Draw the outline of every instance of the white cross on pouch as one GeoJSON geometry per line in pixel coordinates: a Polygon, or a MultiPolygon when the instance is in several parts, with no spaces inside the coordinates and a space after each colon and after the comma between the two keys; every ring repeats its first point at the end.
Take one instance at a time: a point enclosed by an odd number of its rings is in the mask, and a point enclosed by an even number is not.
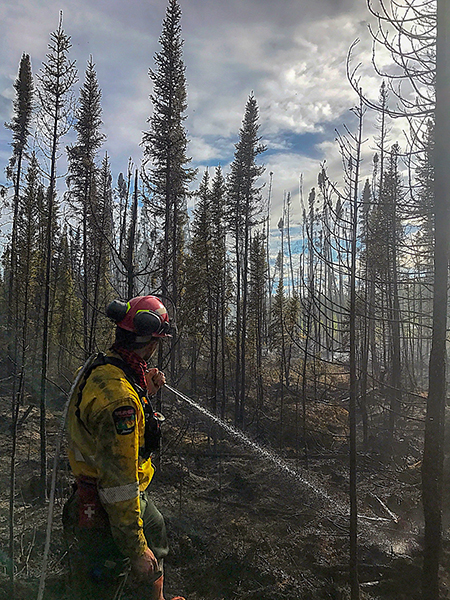
{"type": "Polygon", "coordinates": [[[87,516],[90,520],[95,513],[95,509],[93,507],[93,505],[87,505],[86,510],[85,508],[84,512],[87,516]]]}

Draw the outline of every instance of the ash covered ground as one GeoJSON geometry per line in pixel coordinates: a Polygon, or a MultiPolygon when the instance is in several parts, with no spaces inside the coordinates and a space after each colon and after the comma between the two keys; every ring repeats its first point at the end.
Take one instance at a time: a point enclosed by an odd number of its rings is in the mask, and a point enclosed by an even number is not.
{"type": "MultiPolygon", "coordinates": [[[[164,406],[166,419],[163,449],[156,461],[157,470],[150,489],[155,502],[165,516],[170,539],[171,552],[166,562],[166,598],[179,593],[189,600],[317,600],[349,598],[348,573],[349,538],[348,529],[348,450],[346,430],[347,414],[345,406],[325,403],[309,408],[308,467],[302,450],[297,453],[289,442],[295,436],[292,431],[297,405],[286,403],[283,438],[288,442],[279,448],[275,412],[265,416],[270,426],[249,427],[249,435],[273,454],[274,460],[264,459],[249,446],[223,432],[186,404],[167,395],[164,406]],[[285,465],[300,476],[290,476],[285,465]]],[[[359,547],[361,599],[412,600],[420,597],[422,511],[420,500],[420,427],[413,426],[398,440],[394,458],[382,453],[382,433],[371,441],[371,448],[358,457],[359,547]]],[[[41,570],[48,507],[37,502],[39,467],[39,411],[35,407],[19,429],[15,525],[16,555],[16,596],[18,600],[36,598],[41,570]]],[[[70,491],[72,479],[63,450],[60,462],[51,549],[45,595],[46,600],[69,600],[67,550],[62,533],[61,516],[62,506],[70,491]]],[[[1,573],[0,600],[11,598],[7,576],[9,485],[11,437],[8,398],[0,399],[1,408],[0,433],[2,437],[0,496],[1,573]]],[[[51,466],[61,418],[62,400],[48,413],[48,459],[51,466]]],[[[447,575],[450,547],[446,525],[442,598],[449,597],[447,575]]],[[[125,591],[123,599],[131,598],[125,591]]]]}

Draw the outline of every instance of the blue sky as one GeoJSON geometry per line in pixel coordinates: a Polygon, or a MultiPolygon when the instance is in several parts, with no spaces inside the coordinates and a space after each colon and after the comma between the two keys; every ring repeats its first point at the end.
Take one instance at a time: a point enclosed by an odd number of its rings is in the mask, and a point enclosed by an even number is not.
{"type": "MultiPolygon", "coordinates": [[[[350,110],[357,99],[346,79],[345,61],[349,47],[356,38],[362,39],[357,50],[366,75],[366,90],[375,98],[380,84],[371,67],[371,42],[367,27],[369,15],[363,0],[180,0],[189,106],[185,123],[190,141],[188,151],[201,178],[204,167],[220,165],[226,170],[232,157],[247,98],[253,91],[260,107],[260,132],[269,149],[261,158],[267,169],[261,181],[268,183],[269,173],[273,171],[273,223],[280,216],[284,193],[290,191],[295,205],[299,179],[302,173],[305,191],[315,185],[321,161],[326,160],[331,177],[340,178],[340,160],[335,142],[335,128],[354,123],[350,110]]],[[[44,60],[50,32],[57,28],[60,9],[64,16],[64,29],[72,40],[71,58],[76,60],[81,84],[87,61],[92,53],[103,95],[103,130],[107,137],[104,147],[111,159],[114,181],[120,171],[126,171],[129,156],[139,165],[141,159],[141,137],[151,110],[149,68],[153,67],[153,56],[159,49],[158,40],[166,8],[166,0],[0,0],[0,119],[2,123],[10,118],[14,82],[22,52],[30,53],[35,74],[44,60]]],[[[0,168],[3,173],[10,153],[10,131],[0,127],[0,168]]],[[[367,165],[373,151],[367,145],[367,165]]]]}

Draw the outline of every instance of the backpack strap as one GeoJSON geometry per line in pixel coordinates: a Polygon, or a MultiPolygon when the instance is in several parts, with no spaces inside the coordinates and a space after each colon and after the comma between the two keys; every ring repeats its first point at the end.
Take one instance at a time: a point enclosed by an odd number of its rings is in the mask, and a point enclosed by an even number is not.
{"type": "Polygon", "coordinates": [[[126,378],[137,394],[139,398],[144,412],[145,422],[145,445],[142,451],[143,458],[148,458],[152,452],[156,451],[159,447],[161,434],[160,427],[160,423],[147,396],[147,392],[136,382],[134,372],[127,363],[120,358],[108,356],[100,352],[92,363],[87,367],[78,389],[78,394],[75,413],[79,421],[85,430],[91,435],[91,433],[84,422],[81,418],[80,407],[84,388],[93,370],[99,366],[103,365],[110,364],[122,370],[126,378]]]}
{"type": "Polygon", "coordinates": [[[104,360],[106,356],[102,353],[99,353],[95,359],[88,366],[88,362],[81,368],[85,370],[84,371],[83,376],[78,388],[77,398],[75,406],[75,413],[77,418],[85,430],[90,434],[91,433],[84,422],[81,418],[80,407],[82,399],[82,394],[87,381],[91,374],[94,369],[98,366],[105,364],[104,360]]]}

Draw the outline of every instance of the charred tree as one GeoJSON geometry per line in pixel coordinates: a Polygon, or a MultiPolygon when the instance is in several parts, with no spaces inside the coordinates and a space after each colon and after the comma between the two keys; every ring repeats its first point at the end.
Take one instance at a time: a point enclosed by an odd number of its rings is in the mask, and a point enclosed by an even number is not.
{"type": "Polygon", "coordinates": [[[58,149],[62,136],[69,131],[73,112],[72,88],[77,78],[77,73],[74,62],[69,60],[68,56],[71,45],[70,38],[63,30],[61,14],[58,29],[51,34],[47,61],[43,65],[38,76],[39,116],[39,130],[43,143],[43,147],[50,164],[49,179],[49,185],[47,189],[46,210],[45,254],[44,297],[42,336],[40,402],[41,469],[41,500],[46,497],[47,470],[46,465],[46,402],[49,343],[49,333],[51,290],[51,273],[53,246],[53,235],[55,220],[55,205],[58,149]]]}
{"type": "Polygon", "coordinates": [[[450,103],[450,37],[448,33],[448,25],[450,18],[450,2],[446,0],[437,0],[436,94],[434,148],[434,213],[435,217],[434,238],[434,283],[432,343],[429,366],[429,385],[422,470],[422,488],[425,525],[423,575],[422,587],[424,600],[434,600],[440,596],[439,572],[442,550],[442,508],[444,449],[444,419],[446,399],[446,353],[448,297],[448,277],[450,237],[450,183],[448,169],[448,158],[450,151],[450,123],[448,117],[448,107],[450,103]]]}

